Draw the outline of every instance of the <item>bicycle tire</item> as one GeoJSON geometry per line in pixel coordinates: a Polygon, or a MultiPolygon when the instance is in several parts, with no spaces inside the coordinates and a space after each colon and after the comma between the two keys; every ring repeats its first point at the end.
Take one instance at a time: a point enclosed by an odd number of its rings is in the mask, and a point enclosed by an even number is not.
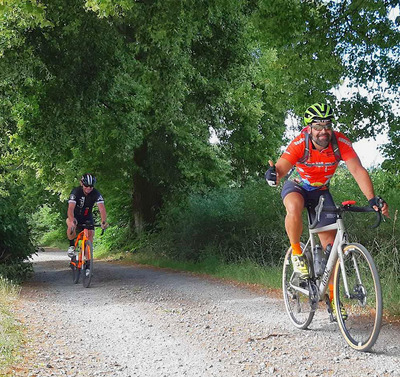
{"type": "Polygon", "coordinates": [[[339,260],[336,266],[334,278],[334,294],[338,325],[345,340],[351,347],[359,351],[369,351],[378,338],[381,326],[383,307],[381,287],[378,272],[372,257],[365,247],[360,244],[352,243],[347,245],[343,248],[344,260],[344,266],[348,283],[350,298],[346,295],[344,288],[342,267],[339,260]],[[340,304],[344,308],[346,315],[341,312],[340,304]]]}
{"type": "Polygon", "coordinates": [[[92,279],[93,273],[93,246],[91,242],[92,241],[86,241],[85,244],[85,254],[86,260],[82,267],[82,282],[84,287],[87,288],[89,287],[92,279]]]}
{"type": "Polygon", "coordinates": [[[73,283],[76,284],[79,282],[80,274],[80,270],[77,266],[77,261],[75,255],[71,260],[70,266],[72,270],[73,283]],[[71,263],[74,262],[75,264],[71,263]]]}
{"type": "MultiPolygon", "coordinates": [[[[290,285],[291,281],[293,278],[293,267],[291,261],[292,248],[290,247],[286,253],[284,260],[283,267],[282,284],[284,301],[287,313],[294,326],[300,329],[306,329],[311,323],[315,313],[312,307],[308,296],[293,289],[290,285]]],[[[301,245],[304,251],[304,244],[301,245]]]]}

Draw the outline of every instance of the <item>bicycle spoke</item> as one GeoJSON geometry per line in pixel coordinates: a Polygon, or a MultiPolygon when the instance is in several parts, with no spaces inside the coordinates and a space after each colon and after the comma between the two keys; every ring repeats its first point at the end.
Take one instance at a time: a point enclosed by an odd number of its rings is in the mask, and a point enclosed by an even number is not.
{"type": "Polygon", "coordinates": [[[338,323],[343,335],[350,346],[361,351],[366,351],[370,349],[375,342],[379,334],[382,315],[382,300],[380,283],[378,274],[372,258],[369,253],[362,245],[354,244],[350,244],[344,248],[345,261],[345,280],[341,266],[338,266],[335,276],[335,293],[338,317],[338,323]],[[348,293],[346,293],[345,281],[347,280],[348,293]],[[340,310],[339,302],[345,310],[340,310]]]}
{"type": "Polygon", "coordinates": [[[284,262],[283,273],[283,292],[286,309],[290,319],[295,326],[299,328],[304,329],[308,327],[312,320],[314,315],[314,311],[311,306],[308,294],[302,293],[296,290],[295,288],[299,283],[299,279],[295,278],[293,272],[293,267],[291,261],[291,249],[289,249],[286,254],[284,262]]]}

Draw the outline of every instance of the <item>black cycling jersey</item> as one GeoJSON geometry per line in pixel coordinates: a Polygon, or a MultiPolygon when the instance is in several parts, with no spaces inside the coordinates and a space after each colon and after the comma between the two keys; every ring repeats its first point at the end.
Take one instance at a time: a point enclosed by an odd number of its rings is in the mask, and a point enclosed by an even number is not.
{"type": "Polygon", "coordinates": [[[69,197],[68,203],[76,203],[74,211],[74,216],[78,219],[82,219],[86,218],[87,219],[92,217],[92,211],[94,204],[104,203],[104,199],[98,190],[94,189],[87,195],[84,194],[82,186],[80,186],[73,189],[69,197]]]}

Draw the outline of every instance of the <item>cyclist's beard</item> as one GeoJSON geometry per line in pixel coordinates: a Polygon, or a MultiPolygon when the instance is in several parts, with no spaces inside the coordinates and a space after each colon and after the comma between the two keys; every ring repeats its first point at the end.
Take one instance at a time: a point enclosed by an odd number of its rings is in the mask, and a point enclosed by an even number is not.
{"type": "Polygon", "coordinates": [[[324,148],[326,148],[329,144],[331,140],[331,135],[328,133],[323,133],[325,134],[320,134],[317,136],[312,135],[312,140],[318,145],[324,148]]]}

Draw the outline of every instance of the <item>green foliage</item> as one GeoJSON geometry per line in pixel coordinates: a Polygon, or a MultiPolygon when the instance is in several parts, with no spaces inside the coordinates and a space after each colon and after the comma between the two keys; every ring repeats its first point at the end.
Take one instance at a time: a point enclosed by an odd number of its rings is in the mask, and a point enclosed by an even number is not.
{"type": "Polygon", "coordinates": [[[120,250],[129,251],[135,250],[142,243],[141,239],[146,237],[145,233],[139,237],[135,237],[135,234],[133,234],[129,227],[109,226],[105,231],[103,235],[101,235],[101,230],[97,228],[94,240],[95,257],[107,254],[113,254],[113,250],[116,252],[120,250]]]}
{"type": "Polygon", "coordinates": [[[162,254],[179,260],[202,261],[211,252],[226,262],[234,262],[251,260],[259,263],[272,265],[276,264],[287,244],[285,234],[282,228],[283,219],[283,207],[279,197],[263,183],[253,183],[242,189],[236,188],[221,190],[213,190],[204,195],[191,195],[186,200],[167,207],[163,213],[159,225],[161,232],[154,235],[150,240],[162,254]]]}
{"type": "Polygon", "coordinates": [[[32,275],[33,271],[33,265],[28,261],[21,261],[15,260],[13,261],[7,261],[0,264],[0,277],[7,279],[11,281],[16,284],[20,284],[32,275]]]}
{"type": "Polygon", "coordinates": [[[31,237],[39,244],[44,246],[49,244],[42,239],[45,237],[48,239],[48,234],[55,234],[59,237],[60,235],[59,229],[65,225],[64,233],[63,235],[65,238],[66,227],[65,222],[65,218],[61,218],[61,213],[55,212],[52,208],[47,205],[43,205],[34,213],[33,213],[30,219],[31,230],[31,237]]]}
{"type": "Polygon", "coordinates": [[[22,261],[34,252],[34,248],[31,242],[26,218],[18,213],[18,200],[13,196],[11,195],[7,197],[0,197],[0,263],[17,263],[22,261]]]}
{"type": "MultiPolygon", "coordinates": [[[[139,226],[143,221],[152,223],[164,202],[177,197],[235,183],[240,185],[257,176],[269,158],[277,155],[282,138],[286,113],[300,114],[309,102],[324,99],[334,100],[331,90],[349,72],[362,82],[362,70],[350,70],[342,59],[354,42],[356,52],[362,41],[340,25],[343,18],[352,30],[360,25],[373,34],[361,17],[363,13],[375,27],[388,33],[387,47],[382,45],[383,37],[376,33],[370,46],[385,47],[381,55],[389,58],[398,34],[383,12],[392,6],[391,2],[368,2],[356,8],[324,1],[307,2],[298,0],[273,2],[261,0],[252,2],[227,0],[130,2],[125,0],[55,1],[35,4],[25,0],[10,0],[5,3],[4,16],[6,20],[0,36],[14,35],[16,40],[5,45],[0,65],[3,79],[0,83],[0,104],[1,124],[7,136],[5,142],[15,161],[25,171],[33,170],[30,181],[36,180],[55,196],[65,198],[71,188],[70,183],[85,169],[112,183],[104,186],[103,194],[121,206],[117,213],[127,210],[129,224],[139,226]],[[219,137],[219,145],[212,145],[209,141],[211,131],[219,137]],[[114,199],[120,194],[129,195],[129,202],[114,199]],[[10,13],[11,5],[18,11],[10,13]]],[[[362,115],[388,114],[386,101],[379,97],[372,105],[361,98],[338,109],[348,123],[362,115]]],[[[372,129],[357,124],[355,131],[364,135],[372,129]]],[[[358,54],[357,61],[362,62],[363,55],[358,54]]]]}

